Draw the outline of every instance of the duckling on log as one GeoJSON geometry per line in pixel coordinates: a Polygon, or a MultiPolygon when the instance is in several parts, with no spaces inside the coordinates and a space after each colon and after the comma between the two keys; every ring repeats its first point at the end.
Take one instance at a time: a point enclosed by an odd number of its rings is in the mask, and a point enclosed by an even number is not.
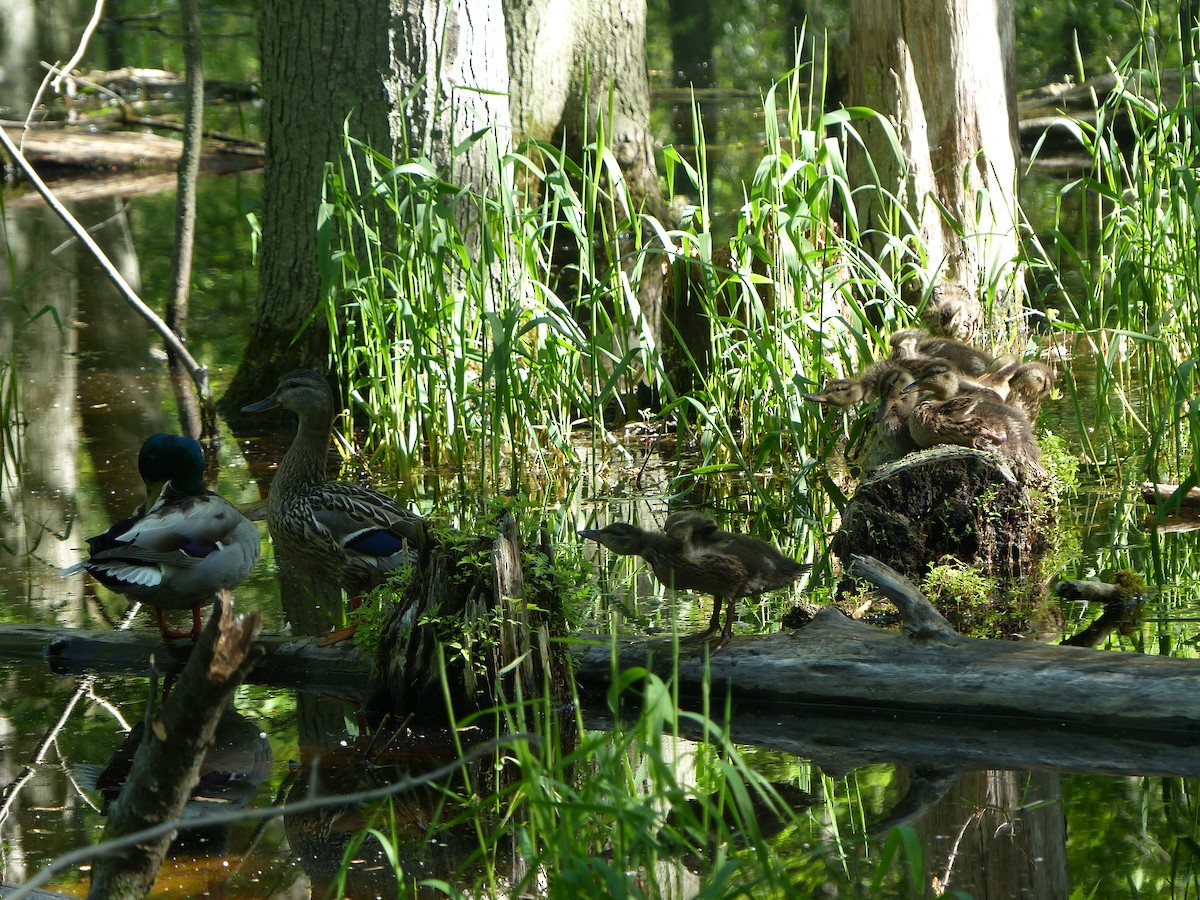
{"type": "Polygon", "coordinates": [[[657,580],[668,587],[713,594],[715,605],[708,627],[693,639],[708,641],[717,630],[722,604],[726,606],[725,624],[719,639],[711,648],[714,653],[731,639],[735,601],[739,598],[753,596],[786,586],[810,569],[810,565],[799,563],[783,554],[771,544],[751,536],[723,531],[707,516],[693,509],[673,513],[667,518],[662,532],[649,531],[629,523],[617,522],[600,529],[579,530],[580,537],[593,540],[619,555],[639,555],[648,562],[657,580]]]}

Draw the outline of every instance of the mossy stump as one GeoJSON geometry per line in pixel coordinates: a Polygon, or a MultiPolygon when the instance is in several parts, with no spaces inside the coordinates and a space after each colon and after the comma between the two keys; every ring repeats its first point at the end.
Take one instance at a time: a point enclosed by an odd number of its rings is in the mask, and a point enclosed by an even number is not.
{"type": "Polygon", "coordinates": [[[1031,485],[1019,482],[1006,462],[994,454],[968,448],[945,446],[913,453],[873,474],[860,484],[842,512],[842,524],[830,543],[833,551],[847,567],[853,555],[872,555],[918,583],[932,565],[949,556],[997,577],[1014,578],[1027,573],[1044,526],[1043,515],[1031,500],[1031,485]]]}
{"type": "Polygon", "coordinates": [[[565,694],[569,672],[563,643],[552,641],[565,631],[561,595],[553,575],[553,550],[545,532],[532,556],[525,551],[511,514],[501,515],[496,535],[441,535],[431,550],[427,564],[410,580],[407,590],[390,611],[382,631],[370,704],[373,710],[401,716],[412,714],[424,720],[446,717],[448,699],[455,721],[476,711],[521,698],[526,701],[548,692],[555,697],[565,694]],[[523,562],[540,557],[536,573],[527,574],[523,562]]]}

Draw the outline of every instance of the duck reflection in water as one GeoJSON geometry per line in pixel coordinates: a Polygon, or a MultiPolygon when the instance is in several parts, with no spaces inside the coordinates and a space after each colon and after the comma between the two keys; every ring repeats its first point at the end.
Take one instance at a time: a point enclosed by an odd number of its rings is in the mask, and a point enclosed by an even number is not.
{"type": "MultiPolygon", "coordinates": [[[[271,771],[272,753],[269,741],[257,724],[229,707],[218,722],[211,747],[202,759],[198,781],[184,807],[181,818],[192,819],[218,812],[226,812],[247,806],[271,771]]],[[[107,815],[110,806],[118,797],[129,775],[144,733],[144,722],[139,720],[105,766],[84,764],[72,768],[83,789],[99,791],[103,799],[102,814],[107,815]]],[[[213,856],[226,853],[230,825],[183,828],[172,842],[171,853],[213,856]]]]}

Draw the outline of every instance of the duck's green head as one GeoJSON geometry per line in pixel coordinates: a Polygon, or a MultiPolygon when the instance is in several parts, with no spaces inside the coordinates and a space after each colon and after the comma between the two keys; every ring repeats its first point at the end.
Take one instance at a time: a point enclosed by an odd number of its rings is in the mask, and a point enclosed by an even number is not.
{"type": "Polygon", "coordinates": [[[333,399],[332,391],[326,379],[313,369],[295,369],[284,376],[273,393],[262,400],[243,407],[241,411],[249,413],[261,412],[279,408],[287,409],[297,413],[315,409],[323,410],[332,409],[333,399]]]}
{"type": "Polygon", "coordinates": [[[147,500],[147,510],[157,499],[167,482],[171,482],[177,490],[189,494],[200,494],[205,492],[205,459],[200,445],[192,438],[180,435],[161,433],[153,435],[145,440],[140,451],[138,461],[139,472],[146,486],[147,500]]]}

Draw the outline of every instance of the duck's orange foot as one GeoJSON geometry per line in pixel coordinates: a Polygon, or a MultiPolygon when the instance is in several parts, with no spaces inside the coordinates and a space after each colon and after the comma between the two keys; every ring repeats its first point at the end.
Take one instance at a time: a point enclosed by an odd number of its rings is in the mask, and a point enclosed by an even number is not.
{"type": "Polygon", "coordinates": [[[356,632],[358,626],[356,624],[344,628],[333,630],[323,637],[317,646],[324,647],[331,646],[345,641],[352,638],[356,632]]]}
{"type": "Polygon", "coordinates": [[[199,636],[201,629],[200,612],[198,606],[193,609],[193,628],[189,631],[181,631],[170,629],[167,624],[165,616],[161,608],[156,608],[157,620],[161,635],[165,641],[169,641],[190,638],[194,640],[199,636]]]}

